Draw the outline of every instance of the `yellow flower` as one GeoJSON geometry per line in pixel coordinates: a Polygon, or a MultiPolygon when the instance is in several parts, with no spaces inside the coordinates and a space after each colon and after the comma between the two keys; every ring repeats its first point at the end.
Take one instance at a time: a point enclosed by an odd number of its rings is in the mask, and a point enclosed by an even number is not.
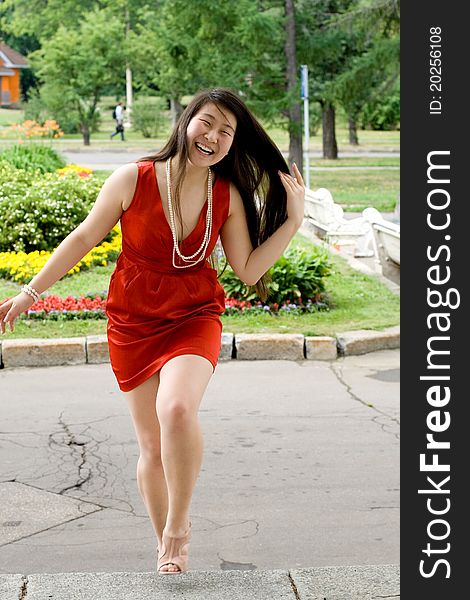
{"type": "MultiPolygon", "coordinates": [[[[42,250],[28,253],[22,252],[0,252],[0,277],[21,282],[30,279],[39,272],[49,259],[52,252],[42,250]]],[[[80,262],[68,271],[68,275],[72,275],[93,265],[100,265],[105,266],[111,261],[115,260],[121,249],[121,235],[119,227],[115,226],[113,230],[116,233],[111,242],[104,242],[94,248],[82,258],[80,262]]]]}
{"type": "Polygon", "coordinates": [[[56,172],[62,175],[69,173],[74,173],[79,174],[83,176],[85,174],[92,174],[94,170],[86,167],[82,167],[72,163],[69,163],[71,164],[67,164],[64,168],[57,169],[56,172]]]}

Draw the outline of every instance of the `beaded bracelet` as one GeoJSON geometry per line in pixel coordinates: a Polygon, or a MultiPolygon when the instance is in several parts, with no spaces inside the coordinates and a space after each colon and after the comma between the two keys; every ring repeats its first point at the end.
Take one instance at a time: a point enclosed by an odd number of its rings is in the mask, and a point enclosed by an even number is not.
{"type": "Polygon", "coordinates": [[[38,292],[28,284],[26,284],[20,289],[34,299],[36,301],[40,300],[40,296],[38,292]]]}
{"type": "Polygon", "coordinates": [[[40,295],[38,291],[29,284],[25,284],[25,287],[31,292],[32,292],[36,299],[37,300],[41,299],[40,298],[40,295]]]}

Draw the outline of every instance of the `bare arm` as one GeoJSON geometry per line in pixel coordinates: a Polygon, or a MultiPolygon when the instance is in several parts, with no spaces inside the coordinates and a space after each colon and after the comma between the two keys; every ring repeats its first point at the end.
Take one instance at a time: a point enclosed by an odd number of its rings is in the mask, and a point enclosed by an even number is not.
{"type": "MultiPolygon", "coordinates": [[[[133,195],[137,179],[137,166],[134,162],[120,167],[105,181],[91,210],[85,220],[62,241],[40,272],[31,280],[30,285],[40,293],[45,291],[61,278],[107,235],[116,224],[122,215],[123,207],[128,205],[133,195]]],[[[15,297],[0,305],[0,315],[2,334],[5,330],[5,322],[10,322],[10,328],[13,332],[13,323],[17,316],[32,305],[33,301],[26,293],[22,292],[15,297]]]]}
{"type": "Polygon", "coordinates": [[[299,183],[292,183],[292,177],[282,174],[281,179],[288,194],[288,219],[265,241],[254,250],[250,239],[243,202],[238,191],[232,185],[230,192],[230,213],[220,232],[221,241],[228,261],[237,276],[248,285],[255,285],[259,280],[278,259],[284,251],[302,223],[304,211],[304,190],[302,177],[294,165],[294,172],[299,183]]]}

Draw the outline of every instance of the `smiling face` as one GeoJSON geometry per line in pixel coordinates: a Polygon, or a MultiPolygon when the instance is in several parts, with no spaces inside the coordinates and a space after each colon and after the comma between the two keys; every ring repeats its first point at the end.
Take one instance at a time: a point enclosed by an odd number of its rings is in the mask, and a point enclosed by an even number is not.
{"type": "Polygon", "coordinates": [[[188,159],[194,166],[207,167],[215,164],[223,159],[229,151],[233,141],[237,124],[235,115],[230,111],[224,107],[219,107],[216,103],[208,102],[201,107],[193,116],[188,125],[186,133],[188,148],[188,159]]]}

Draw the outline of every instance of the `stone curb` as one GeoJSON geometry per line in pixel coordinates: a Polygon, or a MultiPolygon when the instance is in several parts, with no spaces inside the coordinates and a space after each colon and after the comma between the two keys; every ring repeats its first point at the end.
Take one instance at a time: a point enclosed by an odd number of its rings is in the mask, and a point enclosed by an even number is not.
{"type": "Polygon", "coordinates": [[[86,337],[86,362],[90,364],[98,364],[102,363],[109,362],[109,352],[106,335],[94,335],[86,337]]]}
{"type": "Polygon", "coordinates": [[[240,360],[304,360],[304,336],[300,334],[252,334],[246,333],[235,335],[235,342],[236,358],[240,360]]]}
{"type": "Polygon", "coordinates": [[[338,354],[337,345],[337,338],[326,336],[305,336],[305,346],[306,358],[312,360],[332,360],[336,359],[338,354]]]}
{"type": "Polygon", "coordinates": [[[82,337],[77,338],[27,339],[23,339],[5,340],[1,342],[1,360],[4,367],[25,367],[59,365],[74,365],[86,363],[86,338],[82,337]]]}
{"type": "Polygon", "coordinates": [[[345,356],[362,354],[382,349],[392,349],[400,347],[400,327],[396,326],[383,331],[375,331],[359,330],[340,333],[337,334],[338,348],[339,354],[345,356]]]}
{"type": "Polygon", "coordinates": [[[146,600],[150,598],[164,598],[168,600],[219,600],[224,597],[233,600],[344,600],[372,600],[378,598],[400,598],[399,565],[366,565],[362,566],[341,566],[298,569],[202,571],[189,571],[174,577],[169,577],[147,572],[84,573],[80,572],[24,575],[20,574],[0,574],[0,591],[2,600],[15,600],[26,597],[30,600],[46,600],[52,598],[63,598],[69,600],[146,600]]]}
{"type": "MultiPolygon", "coordinates": [[[[333,337],[325,336],[305,336],[301,334],[242,334],[222,333],[220,357],[221,362],[234,359],[243,360],[334,360],[343,356],[358,355],[385,349],[400,348],[400,325],[381,331],[362,330],[342,332],[333,337]]],[[[106,335],[92,335],[86,337],[42,339],[35,338],[0,341],[0,366],[5,368],[86,364],[99,364],[110,362],[106,335]]]]}

